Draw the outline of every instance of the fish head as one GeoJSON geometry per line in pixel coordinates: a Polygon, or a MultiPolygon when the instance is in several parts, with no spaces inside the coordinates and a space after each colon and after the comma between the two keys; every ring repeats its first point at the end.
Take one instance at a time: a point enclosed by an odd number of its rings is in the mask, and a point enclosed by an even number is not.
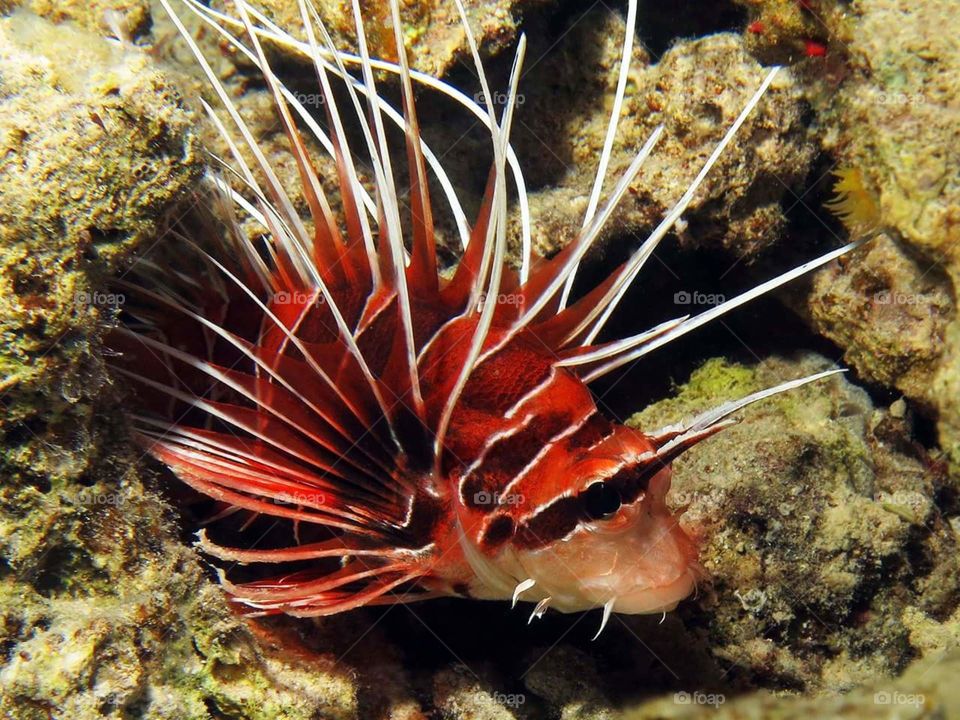
{"type": "Polygon", "coordinates": [[[618,425],[605,439],[585,451],[562,447],[538,464],[536,477],[527,477],[522,485],[525,495],[487,520],[487,528],[502,527],[495,552],[485,551],[482,536],[471,561],[482,587],[479,596],[510,598],[520,582],[526,589],[520,599],[532,601],[548,598],[550,607],[567,613],[609,605],[617,612],[631,614],[658,613],[671,610],[694,590],[703,573],[697,561],[697,543],[681,525],[679,513],[672,512],[665,501],[671,484],[671,468],[656,457],[656,447],[642,432],[618,425]]]}

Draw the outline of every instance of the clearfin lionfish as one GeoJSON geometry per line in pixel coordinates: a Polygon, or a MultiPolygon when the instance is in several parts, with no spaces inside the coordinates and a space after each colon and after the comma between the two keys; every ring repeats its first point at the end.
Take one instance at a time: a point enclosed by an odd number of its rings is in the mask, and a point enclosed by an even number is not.
{"type": "MultiPolygon", "coordinates": [[[[125,283],[127,322],[113,334],[117,373],[132,381],[140,411],[135,414],[136,432],[148,450],[189,486],[220,503],[221,513],[273,519],[287,529],[287,542],[233,549],[200,534],[201,549],[233,565],[278,566],[243,582],[220,579],[233,598],[256,613],[318,617],[370,605],[452,596],[534,602],[533,618],[550,607],[566,612],[602,607],[604,624],[612,613],[661,613],[691,594],[700,574],[696,546],[666,504],[673,458],[733,422],[732,414],[751,403],[839,371],[824,372],[765,390],[673,426],[640,432],[599,413],[589,383],[850,250],[849,244],[696,316],[679,317],[631,337],[599,343],[598,335],[642,267],[687,207],[707,173],[773,81],[778,68],[771,69],[686,192],[628,260],[579,300],[569,298],[576,270],[664,131],[657,127],[601,203],[601,195],[628,78],[637,2],[630,0],[614,107],[583,225],[576,239],[549,260],[534,255],[522,173],[509,141],[525,44],[520,38],[502,113],[407,65],[398,0],[390,1],[398,62],[370,59],[358,0],[353,2],[358,54],[338,52],[309,2],[298,0],[305,40],[293,37],[244,0],[235,0],[235,17],[189,0],[183,5],[259,68],[289,141],[310,219],[303,219],[222,84],[168,0],[161,0],[223,105],[225,116],[204,105],[232,153],[232,183],[211,172],[224,222],[216,242],[176,233],[207,273],[202,277],[141,262],[152,282],[125,283]],[[470,224],[438,158],[421,138],[414,101],[414,82],[439,91],[477,117],[489,133],[493,159],[480,211],[470,224]],[[278,43],[313,63],[328,119],[322,127],[272,71],[262,43],[278,43]],[[428,171],[442,189],[465,249],[449,274],[438,269],[428,171]],[[339,192],[334,213],[303,140],[306,129],[335,159],[339,192]],[[507,262],[508,179],[518,188],[523,243],[517,268],[507,262]],[[387,127],[396,124],[404,133],[410,207],[401,207],[387,127]],[[398,77],[403,111],[396,111],[377,91],[386,73],[398,77]],[[240,217],[266,229],[253,238],[243,233],[240,217]],[[348,140],[347,120],[359,127],[359,153],[348,140]],[[360,183],[360,158],[374,179],[360,183]]],[[[485,98],[493,98],[461,0],[455,1],[485,98]]]]}

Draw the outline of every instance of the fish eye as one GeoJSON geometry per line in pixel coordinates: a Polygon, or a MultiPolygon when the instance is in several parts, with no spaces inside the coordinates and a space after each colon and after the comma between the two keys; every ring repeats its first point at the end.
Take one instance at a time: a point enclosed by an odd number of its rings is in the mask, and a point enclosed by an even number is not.
{"type": "Polygon", "coordinates": [[[604,482],[594,482],[581,493],[584,510],[589,518],[595,520],[608,518],[618,511],[622,503],[619,490],[604,482]]]}

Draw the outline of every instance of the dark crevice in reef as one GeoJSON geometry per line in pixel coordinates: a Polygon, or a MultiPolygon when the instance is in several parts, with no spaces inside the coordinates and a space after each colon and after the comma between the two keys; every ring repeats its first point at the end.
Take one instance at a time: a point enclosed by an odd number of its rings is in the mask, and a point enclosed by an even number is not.
{"type": "MultiPolygon", "coordinates": [[[[592,33],[596,20],[589,17],[611,12],[626,15],[626,2],[611,6],[567,1],[526,13],[521,28],[528,40],[525,67],[521,78],[511,140],[523,167],[529,192],[559,184],[573,165],[573,136],[565,129],[586,121],[608,90],[595,74],[595,68],[603,62],[602,50],[592,33]],[[549,147],[542,138],[550,138],[549,147]]],[[[667,5],[650,2],[640,3],[637,24],[637,40],[648,52],[655,63],[676,40],[743,28],[747,14],[732,2],[701,1],[667,5]]],[[[430,102],[420,104],[424,135],[449,167],[487,168],[490,161],[489,136],[478,128],[468,131],[474,120],[457,108],[430,94],[430,102]],[[450,132],[450,128],[462,126],[462,132],[450,132]],[[436,136],[431,126],[442,128],[436,136]],[[450,147],[443,146],[455,139],[450,147]]],[[[484,61],[498,112],[503,109],[515,47],[511,47],[484,61]]],[[[444,78],[468,94],[479,94],[472,60],[464,55],[444,78]]],[[[486,172],[472,173],[473,195],[481,196],[486,172]]]]}
{"type": "MultiPolygon", "coordinates": [[[[741,30],[748,20],[746,9],[729,0],[682,0],[678,2],[667,3],[650,0],[641,0],[638,7],[637,26],[637,37],[655,61],[675,42],[681,39],[701,37],[720,32],[741,30]]],[[[542,12],[550,18],[551,27],[562,31],[584,14],[584,8],[593,6],[576,0],[567,0],[542,12]]],[[[627,11],[627,1],[621,0],[614,4],[604,5],[625,16],[627,11]]]]}
{"type": "MultiPolygon", "coordinates": [[[[686,0],[670,3],[646,1],[640,3],[638,10],[637,31],[640,40],[656,61],[676,40],[706,36],[717,32],[738,31],[746,24],[748,17],[746,9],[727,0],[686,0]]],[[[622,3],[625,13],[626,3],[622,3]]]]}
{"type": "MultiPolygon", "coordinates": [[[[550,613],[528,625],[530,606],[522,604],[512,611],[508,603],[448,599],[433,600],[429,608],[423,605],[382,609],[368,608],[360,611],[364,616],[362,625],[374,624],[381,629],[392,647],[406,649],[407,660],[421,668],[441,669],[450,666],[452,658],[476,670],[502,693],[521,692],[539,662],[550,663],[549,650],[561,638],[574,654],[583,653],[594,657],[598,668],[605,669],[596,680],[604,695],[615,701],[631,701],[672,688],[704,686],[704,668],[694,662],[682,663],[670,654],[669,645],[685,648],[684,655],[697,654],[698,642],[673,617],[661,627],[659,617],[629,617],[612,620],[612,627],[619,627],[619,631],[606,630],[596,641],[592,640],[600,621],[600,611],[572,614],[550,613]],[[635,670],[639,666],[647,667],[644,683],[637,684],[635,670]],[[632,683],[627,690],[618,674],[626,669],[632,683]],[[635,641],[634,633],[645,640],[647,648],[635,641]],[[664,658],[670,670],[662,664],[658,657],[664,658]]],[[[350,664],[363,649],[348,650],[343,659],[350,664]]],[[[704,657],[700,660],[708,665],[712,662],[704,657]]]]}
{"type": "MultiPolygon", "coordinates": [[[[589,71],[602,62],[602,50],[591,34],[593,23],[586,17],[608,12],[607,8],[572,3],[526,13],[521,29],[528,42],[523,72],[520,80],[510,141],[519,158],[529,192],[559,184],[573,165],[573,138],[565,129],[587,121],[588,115],[601,101],[606,89],[589,71]]],[[[419,107],[425,137],[448,168],[470,168],[474,171],[457,180],[473,184],[469,193],[478,199],[482,195],[489,165],[492,161],[489,133],[461,108],[430,94],[419,107]]],[[[496,113],[502,113],[506,102],[511,68],[516,50],[516,44],[484,60],[496,113]]],[[[471,58],[464,56],[448,72],[446,80],[480,101],[482,95],[471,58]]]]}

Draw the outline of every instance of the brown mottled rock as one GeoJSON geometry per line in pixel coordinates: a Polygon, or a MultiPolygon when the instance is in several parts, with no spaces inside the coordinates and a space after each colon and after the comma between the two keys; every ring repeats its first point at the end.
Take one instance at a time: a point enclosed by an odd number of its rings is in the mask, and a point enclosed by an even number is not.
{"type": "MultiPolygon", "coordinates": [[[[427,2],[401,3],[404,39],[412,67],[437,76],[443,75],[458,58],[468,52],[466,38],[456,6],[452,3],[429,0],[427,2]]],[[[466,0],[464,6],[477,40],[486,50],[497,52],[516,38],[519,11],[526,3],[519,0],[497,0],[491,3],[466,0]]],[[[377,0],[362,4],[368,45],[372,56],[396,61],[397,53],[389,3],[385,0],[377,0]]],[[[356,52],[357,45],[354,18],[350,3],[322,0],[315,5],[336,46],[356,52]]],[[[296,0],[262,0],[260,6],[273,21],[296,37],[305,38],[302,29],[302,17],[296,0]]]]}
{"type": "MultiPolygon", "coordinates": [[[[676,203],[763,80],[767,70],[751,57],[739,35],[723,33],[676,43],[655,64],[639,42],[635,49],[631,74],[604,190],[609,192],[656,126],[663,124],[665,133],[603,232],[606,238],[630,236],[634,246],[676,203]]],[[[582,223],[603,145],[616,84],[623,33],[622,18],[592,11],[562,41],[572,47],[591,47],[581,62],[573,63],[562,53],[549,57],[525,79],[516,140],[519,154],[532,161],[527,171],[535,186],[550,177],[549,184],[531,194],[534,242],[541,252],[551,253],[574,238],[582,223]]],[[[784,69],[696,194],[684,218],[688,228],[680,234],[681,245],[721,247],[748,261],[783,238],[786,223],[781,201],[805,179],[816,149],[805,125],[802,92],[789,70],[784,69]]]]}
{"type": "Polygon", "coordinates": [[[878,226],[889,229],[882,249],[856,255],[845,276],[830,271],[816,286],[811,302],[815,328],[843,346],[849,359],[863,375],[903,391],[908,397],[930,407],[937,420],[941,445],[955,464],[960,462],[960,361],[960,327],[956,309],[960,277],[960,139],[960,49],[953,41],[957,7],[949,0],[934,0],[920,4],[899,0],[880,0],[852,5],[842,13],[826,11],[821,15],[835,40],[835,58],[810,77],[810,95],[824,126],[820,142],[842,168],[854,168],[862,174],[865,190],[875,195],[879,208],[878,226]],[[861,309],[874,301],[869,292],[857,300],[826,287],[855,288],[879,272],[903,301],[870,313],[869,333],[861,309]],[[838,301],[838,307],[826,308],[832,297],[838,301]],[[876,264],[886,257],[883,270],[876,264]]]}
{"type": "MultiPolygon", "coordinates": [[[[912,439],[909,418],[899,409],[876,408],[865,392],[841,378],[831,378],[755,405],[743,412],[743,421],[690,451],[674,463],[674,484],[667,501],[688,509],[680,522],[703,540],[701,560],[711,579],[697,601],[681,607],[686,626],[720,663],[728,687],[744,680],[765,683],[774,677],[779,686],[816,693],[846,690],[880,676],[894,676],[927,647],[913,644],[904,620],[916,612],[933,624],[941,622],[958,604],[957,535],[941,515],[950,505],[938,506],[948,479],[912,439]]],[[[752,369],[713,360],[698,369],[676,397],[653,405],[630,420],[649,430],[693,415],[720,402],[828,367],[822,358],[812,355],[790,361],[773,358],[752,369]]],[[[686,656],[665,651],[664,662],[684,668],[686,656]]]]}
{"type": "Polygon", "coordinates": [[[863,373],[866,379],[898,390],[933,410],[944,400],[931,381],[943,362],[947,339],[947,330],[955,315],[950,282],[941,269],[928,264],[902,244],[883,234],[871,242],[847,263],[823,270],[815,276],[808,303],[812,320],[822,332],[845,349],[844,359],[863,373]]]}

